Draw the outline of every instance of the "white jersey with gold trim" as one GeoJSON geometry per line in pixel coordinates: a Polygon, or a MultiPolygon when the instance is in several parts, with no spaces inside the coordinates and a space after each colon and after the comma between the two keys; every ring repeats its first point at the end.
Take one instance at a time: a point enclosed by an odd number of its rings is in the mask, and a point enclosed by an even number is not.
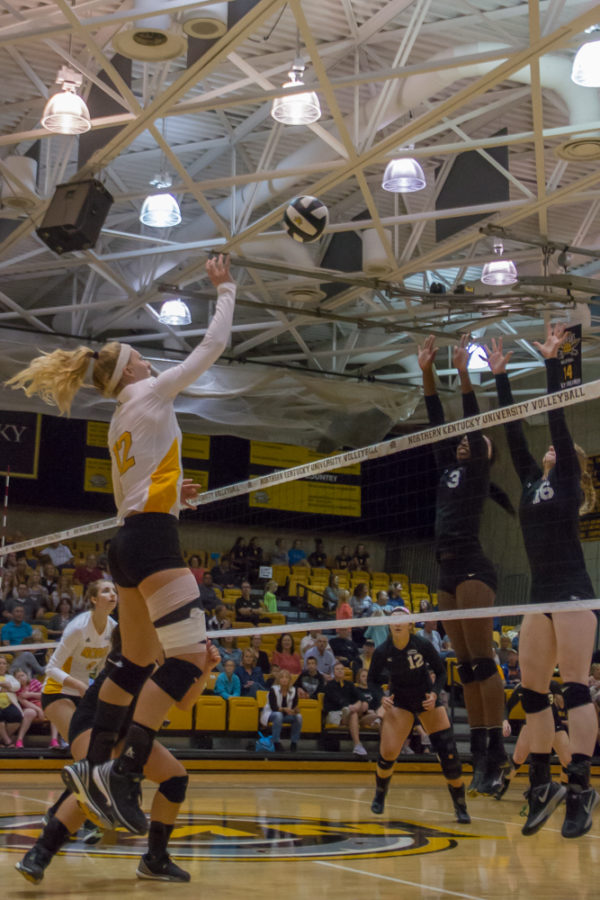
{"type": "Polygon", "coordinates": [[[113,486],[119,521],[131,513],[167,513],[178,516],[180,508],[180,492],[182,480],[181,457],[181,434],[174,411],[174,399],[179,392],[190,385],[217,360],[224,350],[230,335],[236,291],[235,283],[228,282],[218,286],[218,298],[214,316],[202,341],[183,362],[160,374],[128,385],[120,391],[116,409],[109,428],[109,449],[111,454],[113,486]]]}
{"type": "Polygon", "coordinates": [[[46,675],[42,690],[43,694],[53,694],[60,693],[79,697],[77,690],[64,686],[65,679],[70,676],[86,684],[99,673],[103,667],[109,651],[112,633],[117,623],[109,616],[104,631],[99,635],[92,620],[92,610],[79,614],[67,625],[59,644],[55,649],[46,668],[46,675]]]}

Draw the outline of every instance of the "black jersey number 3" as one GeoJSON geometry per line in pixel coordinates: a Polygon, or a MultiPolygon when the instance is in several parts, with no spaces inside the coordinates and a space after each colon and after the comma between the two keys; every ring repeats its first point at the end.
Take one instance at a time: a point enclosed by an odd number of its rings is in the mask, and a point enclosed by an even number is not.
{"type": "Polygon", "coordinates": [[[459,485],[461,478],[462,470],[459,468],[447,472],[446,479],[446,486],[449,488],[455,488],[459,485]]]}

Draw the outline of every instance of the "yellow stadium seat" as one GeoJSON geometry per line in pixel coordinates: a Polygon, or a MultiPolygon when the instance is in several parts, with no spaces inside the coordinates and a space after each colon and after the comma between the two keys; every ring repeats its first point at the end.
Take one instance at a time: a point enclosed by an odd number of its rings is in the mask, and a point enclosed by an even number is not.
{"type": "Polygon", "coordinates": [[[44,642],[49,640],[46,626],[42,625],[35,621],[32,625],[32,638],[37,642],[44,642]]]}
{"type": "Polygon", "coordinates": [[[241,595],[241,590],[234,588],[227,588],[223,590],[223,599],[226,603],[229,602],[235,602],[241,595]]]}
{"type": "Polygon", "coordinates": [[[273,578],[279,586],[285,586],[290,573],[289,566],[283,565],[272,565],[273,578]]]}
{"type": "Polygon", "coordinates": [[[237,639],[237,648],[242,650],[250,646],[250,636],[242,636],[237,639]]]}
{"type": "Polygon", "coordinates": [[[324,567],[314,567],[311,571],[312,576],[320,579],[328,583],[329,578],[330,574],[330,570],[324,567]]]}
{"type": "Polygon", "coordinates": [[[298,710],[301,714],[303,718],[302,727],[302,732],[316,733],[320,733],[321,729],[322,719],[321,708],[318,700],[310,699],[300,699],[298,702],[298,710]]]}
{"type": "Polygon", "coordinates": [[[257,690],[256,694],[256,698],[257,704],[259,709],[261,709],[266,705],[268,697],[268,690],[257,690]]]}
{"type": "Polygon", "coordinates": [[[190,731],[192,728],[192,714],[193,710],[183,711],[174,705],[169,710],[166,716],[166,720],[168,724],[163,724],[161,731],[162,730],[181,730],[190,731]]]}
{"type": "Polygon", "coordinates": [[[226,728],[226,715],[227,709],[226,702],[222,697],[216,696],[201,696],[196,703],[195,708],[195,730],[200,731],[224,731],[226,728]]]}
{"type": "Polygon", "coordinates": [[[411,593],[419,593],[425,594],[429,597],[429,588],[426,584],[422,583],[411,583],[410,585],[411,593]]]}
{"type": "Polygon", "coordinates": [[[282,613],[264,613],[265,618],[270,619],[270,624],[275,625],[285,625],[286,621],[286,616],[282,613]]]}
{"type": "Polygon", "coordinates": [[[256,699],[249,697],[232,697],[228,699],[228,730],[233,731],[258,731],[258,705],[256,699]]]}

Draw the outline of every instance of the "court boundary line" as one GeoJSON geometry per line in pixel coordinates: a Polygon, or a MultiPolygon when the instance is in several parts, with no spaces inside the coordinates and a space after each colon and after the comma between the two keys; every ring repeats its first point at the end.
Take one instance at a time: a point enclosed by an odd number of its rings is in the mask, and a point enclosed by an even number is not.
{"type": "Polygon", "coordinates": [[[463,900],[486,900],[481,896],[477,896],[460,892],[454,891],[437,886],[414,882],[396,877],[343,865],[322,860],[311,860],[315,864],[332,868],[347,872],[351,872],[372,878],[376,878],[417,888],[423,891],[430,891],[455,897],[463,898],[463,900]]]}

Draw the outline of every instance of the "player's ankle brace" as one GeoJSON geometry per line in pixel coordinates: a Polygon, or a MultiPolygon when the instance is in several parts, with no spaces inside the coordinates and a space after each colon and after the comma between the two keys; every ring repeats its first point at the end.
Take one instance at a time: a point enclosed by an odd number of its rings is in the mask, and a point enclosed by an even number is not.
{"type": "Polygon", "coordinates": [[[52,816],[38,839],[37,843],[52,854],[56,854],[67,840],[69,836],[69,831],[65,825],[56,817],[52,816]]]}
{"type": "Polygon", "coordinates": [[[129,727],[122,752],[115,765],[115,770],[120,774],[132,774],[141,775],[144,767],[150,755],[156,731],[146,726],[134,722],[129,727]]]}
{"type": "Polygon", "coordinates": [[[429,734],[432,748],[437,755],[445,778],[450,781],[459,779],[462,774],[462,765],[457,750],[455,739],[451,728],[448,728],[429,734]]]}
{"type": "Polygon", "coordinates": [[[111,753],[119,738],[119,732],[129,712],[130,704],[122,706],[98,700],[88,747],[87,759],[93,766],[111,759],[111,753]]]}
{"type": "Polygon", "coordinates": [[[148,855],[153,858],[160,859],[167,851],[167,846],[174,826],[157,821],[151,821],[148,836],[148,855]]]}
{"type": "Polygon", "coordinates": [[[568,776],[568,782],[569,786],[585,790],[589,787],[590,771],[590,757],[584,754],[574,753],[570,763],[566,768],[566,772],[568,776]]]}
{"type": "Polygon", "coordinates": [[[529,773],[531,786],[535,787],[540,785],[549,783],[551,781],[550,764],[550,753],[530,753],[530,769],[529,773]]]}

